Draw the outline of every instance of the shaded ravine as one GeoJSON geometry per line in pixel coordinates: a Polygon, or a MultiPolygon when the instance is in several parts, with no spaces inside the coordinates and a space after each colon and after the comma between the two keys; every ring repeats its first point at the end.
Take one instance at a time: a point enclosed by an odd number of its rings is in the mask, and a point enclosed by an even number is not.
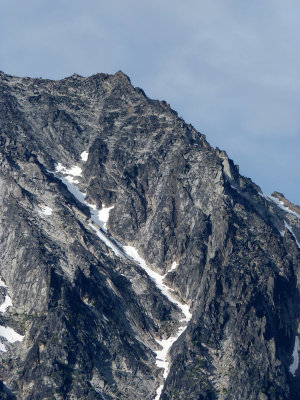
{"type": "MultiPolygon", "coordinates": [[[[156,365],[163,370],[163,383],[157,388],[155,400],[159,400],[167,377],[169,372],[169,367],[168,354],[170,349],[185,330],[192,316],[189,310],[189,305],[180,302],[173,289],[168,286],[164,283],[164,279],[168,273],[177,268],[177,263],[173,262],[166,274],[162,275],[156,272],[147,266],[146,262],[138,253],[137,249],[131,246],[125,246],[108,234],[106,227],[109,217],[109,212],[114,207],[107,207],[103,206],[101,210],[98,210],[95,205],[87,203],[86,199],[86,194],[80,191],[76,185],[80,182],[75,178],[81,176],[81,168],[77,166],[68,169],[58,162],[55,172],[49,171],[62,181],[77,200],[83,204],[89,207],[91,215],[92,222],[89,222],[89,226],[93,229],[98,237],[113,251],[116,256],[134,261],[142,267],[150,278],[165,297],[179,308],[185,317],[179,321],[180,325],[175,335],[168,338],[160,340],[156,339],[156,342],[161,346],[161,350],[156,350],[156,365]]],[[[88,153],[84,151],[81,156],[83,162],[87,161],[88,153]]]]}
{"type": "MultiPolygon", "coordinates": [[[[156,365],[164,370],[163,377],[165,382],[169,372],[169,368],[168,353],[173,344],[181,335],[185,330],[190,319],[191,319],[192,315],[189,311],[189,306],[178,301],[171,288],[164,284],[163,281],[167,274],[176,268],[177,265],[176,262],[173,263],[170,269],[165,275],[161,275],[156,272],[152,270],[147,266],[145,261],[139,256],[137,251],[134,247],[128,246],[124,246],[124,251],[125,249],[127,255],[131,256],[146,272],[149,276],[155,283],[158,289],[167,297],[169,301],[177,305],[177,307],[181,310],[185,317],[179,321],[181,325],[177,332],[175,336],[170,336],[168,339],[156,340],[158,344],[162,347],[162,350],[156,351],[156,365]]],[[[159,400],[164,384],[163,382],[158,388],[156,394],[155,400],[159,400]]]]}

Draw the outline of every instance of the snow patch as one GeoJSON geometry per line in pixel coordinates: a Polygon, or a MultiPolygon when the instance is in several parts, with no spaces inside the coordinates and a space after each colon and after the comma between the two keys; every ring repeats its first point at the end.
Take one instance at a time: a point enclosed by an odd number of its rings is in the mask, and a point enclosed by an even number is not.
{"type": "Polygon", "coordinates": [[[25,337],[19,334],[13,329],[9,327],[0,326],[0,336],[6,339],[9,343],[13,343],[17,341],[22,341],[24,338],[25,337]]]}
{"type": "Polygon", "coordinates": [[[43,206],[41,207],[42,211],[42,214],[47,215],[45,216],[49,216],[52,215],[52,211],[53,211],[51,207],[47,206],[43,206]]]}
{"type": "Polygon", "coordinates": [[[300,250],[300,243],[298,241],[296,236],[293,231],[291,226],[285,221],[284,222],[285,227],[290,231],[290,232],[294,238],[297,245],[300,250]]]}
{"type": "Polygon", "coordinates": [[[156,392],[156,396],[154,400],[159,400],[161,395],[162,389],[163,391],[164,384],[161,384],[157,390],[156,392]]]}
{"type": "Polygon", "coordinates": [[[3,352],[7,352],[6,348],[4,344],[0,342],[0,351],[3,352]]]}
{"type": "MultiPolygon", "coordinates": [[[[286,212],[295,216],[300,219],[300,214],[293,211],[284,205],[284,202],[275,197],[271,195],[266,195],[262,193],[260,193],[258,194],[267,200],[267,201],[275,203],[279,208],[286,212]]],[[[284,222],[285,227],[289,230],[294,237],[297,244],[300,249],[300,245],[290,225],[285,221],[284,222]]],[[[283,230],[279,231],[279,232],[282,237],[284,237],[285,233],[285,231],[283,230]]]]}
{"type": "Polygon", "coordinates": [[[6,295],[5,298],[4,304],[3,302],[0,307],[0,311],[1,313],[5,313],[8,307],[12,306],[12,301],[9,295],[6,295]]]}
{"type": "Polygon", "coordinates": [[[103,206],[101,210],[97,210],[95,205],[93,205],[86,203],[90,208],[91,216],[92,221],[96,223],[106,232],[107,232],[107,223],[109,218],[109,214],[110,212],[114,207],[115,206],[107,207],[103,206]]]}
{"type": "Polygon", "coordinates": [[[6,382],[2,381],[5,388],[8,392],[12,393],[12,389],[6,382]]]}
{"type": "Polygon", "coordinates": [[[294,349],[292,355],[293,359],[293,363],[290,365],[289,370],[291,374],[293,374],[294,377],[295,375],[299,365],[299,337],[297,336],[296,335],[295,340],[294,349]]]}
{"type": "Polygon", "coordinates": [[[282,201],[275,197],[270,195],[268,195],[263,197],[267,197],[273,202],[280,208],[286,212],[287,212],[297,217],[298,218],[300,218],[300,214],[295,212],[291,210],[287,207],[284,205],[283,201],[282,201]]]}
{"type": "MultiPolygon", "coordinates": [[[[86,194],[80,191],[76,185],[79,183],[78,180],[74,179],[74,176],[81,176],[81,167],[74,166],[69,170],[64,167],[60,162],[56,166],[56,172],[60,173],[68,176],[58,176],[54,173],[67,187],[69,191],[73,194],[76,199],[90,208],[91,216],[92,221],[99,225],[107,233],[107,223],[109,218],[109,214],[111,210],[115,206],[107,207],[104,204],[101,210],[98,210],[95,205],[87,203],[85,199],[86,198],[86,194]]],[[[84,153],[88,154],[87,152],[83,152],[84,153]]]]}
{"type": "MultiPolygon", "coordinates": [[[[7,340],[9,343],[13,343],[17,341],[22,341],[24,337],[16,332],[15,332],[13,328],[7,327],[0,325],[0,337],[7,340]]],[[[2,303],[0,307],[0,311],[1,313],[5,313],[8,307],[12,306],[12,301],[9,295],[7,294],[6,294],[4,302],[2,303]]],[[[5,344],[0,341],[0,352],[7,352],[7,350],[5,346],[5,344]]],[[[0,286],[3,287],[7,288],[7,287],[1,278],[0,279],[0,286]]]]}
{"type": "Polygon", "coordinates": [[[65,177],[57,176],[67,187],[68,189],[79,202],[86,204],[85,200],[86,194],[80,191],[74,183],[79,183],[70,176],[65,177]]]}
{"type": "MultiPolygon", "coordinates": [[[[115,206],[107,207],[104,206],[101,210],[97,210],[96,206],[88,203],[85,199],[86,198],[86,194],[80,191],[76,185],[75,186],[76,181],[69,175],[65,177],[59,176],[54,173],[67,187],[69,191],[79,202],[88,206],[90,210],[92,223],[89,223],[89,226],[95,231],[97,235],[108,247],[112,249],[117,256],[124,258],[125,256],[123,253],[122,248],[117,241],[106,236],[107,230],[107,222],[109,218],[109,211],[115,206]],[[97,228],[93,223],[94,223],[98,225],[101,229],[97,228]]],[[[66,168],[62,166],[59,162],[56,166],[56,171],[62,173],[62,174],[66,173],[66,168]]],[[[74,171],[77,167],[73,167],[74,171]]]]}
{"type": "MultiPolygon", "coordinates": [[[[168,339],[156,340],[157,342],[163,349],[156,351],[156,365],[164,370],[163,377],[165,381],[169,372],[169,368],[168,353],[171,347],[177,340],[185,330],[192,316],[189,310],[189,306],[180,302],[174,294],[171,288],[164,284],[163,281],[167,274],[161,275],[149,268],[146,264],[145,260],[140,257],[137,250],[131,246],[123,246],[124,250],[128,256],[132,257],[147,273],[154,282],[158,288],[167,299],[171,302],[177,305],[184,315],[184,318],[179,321],[182,325],[177,331],[176,335],[169,337],[168,339]]],[[[159,400],[164,385],[162,384],[157,390],[155,400],[159,400]]],[[[171,265],[171,269],[167,273],[173,270],[177,267],[177,263],[175,262],[171,265]]]]}
{"type": "Polygon", "coordinates": [[[114,206],[108,207],[103,206],[101,210],[99,211],[98,212],[98,219],[101,227],[105,230],[107,230],[107,221],[108,223],[109,215],[110,211],[114,208],[114,206]]]}
{"type": "Polygon", "coordinates": [[[86,162],[88,158],[89,153],[87,151],[83,151],[81,154],[81,157],[82,161],[86,162]]]}
{"type": "Polygon", "coordinates": [[[1,277],[0,280],[0,287],[4,287],[7,288],[7,286],[2,279],[1,277]]]}
{"type": "Polygon", "coordinates": [[[80,167],[76,166],[74,166],[69,169],[68,169],[60,163],[56,163],[58,164],[55,164],[55,171],[64,175],[66,175],[65,180],[66,181],[73,184],[77,184],[79,183],[78,179],[75,179],[75,177],[77,177],[81,176],[82,170],[80,167]]]}
{"type": "Polygon", "coordinates": [[[272,201],[269,197],[269,196],[263,193],[258,192],[259,195],[264,198],[268,201],[271,202],[272,201]]]}
{"type": "MultiPolygon", "coordinates": [[[[161,275],[150,268],[146,264],[145,260],[140,257],[137,250],[131,246],[123,246],[124,250],[128,256],[135,260],[145,270],[149,276],[155,283],[161,292],[167,297],[169,301],[177,305],[182,311],[185,316],[185,319],[189,320],[191,318],[191,314],[188,312],[189,307],[182,304],[177,298],[174,294],[172,289],[162,282],[167,274],[161,275]]],[[[174,263],[172,265],[174,268],[174,263]]]]}
{"type": "Polygon", "coordinates": [[[58,172],[75,177],[76,176],[81,176],[82,170],[80,167],[76,166],[74,166],[69,169],[68,169],[61,164],[62,163],[57,163],[55,166],[55,170],[58,172]]]}
{"type": "Polygon", "coordinates": [[[171,267],[167,272],[167,273],[172,272],[172,271],[177,269],[178,265],[179,264],[175,261],[174,261],[171,266],[171,267]]]}

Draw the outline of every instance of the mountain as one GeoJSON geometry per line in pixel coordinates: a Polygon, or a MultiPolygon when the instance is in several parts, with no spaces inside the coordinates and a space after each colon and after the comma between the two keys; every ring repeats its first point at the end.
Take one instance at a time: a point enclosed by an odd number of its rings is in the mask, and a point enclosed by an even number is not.
{"type": "Polygon", "coordinates": [[[300,261],[300,207],[291,203],[278,191],[267,197],[249,178],[241,176],[238,168],[225,152],[210,146],[205,136],[183,121],[165,101],[150,100],[140,88],[133,87],[128,77],[119,71],[116,75],[99,74],[86,78],[76,75],[57,81],[15,77],[0,73],[0,336],[0,397],[4,399],[201,400],[295,400],[300,398],[299,345],[300,300],[299,295],[300,261]]]}

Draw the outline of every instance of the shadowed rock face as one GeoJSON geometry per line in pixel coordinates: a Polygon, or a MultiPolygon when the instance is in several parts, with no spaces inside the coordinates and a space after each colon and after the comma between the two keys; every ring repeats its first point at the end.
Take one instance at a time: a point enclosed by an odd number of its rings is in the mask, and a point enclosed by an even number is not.
{"type": "Polygon", "coordinates": [[[2,399],[109,399],[152,400],[162,381],[162,370],[156,366],[155,351],[160,348],[156,341],[176,333],[182,316],[180,309],[165,297],[141,267],[132,260],[119,257],[97,237],[90,225],[90,208],[78,200],[52,171],[59,162],[69,169],[76,165],[82,169],[76,184],[86,195],[86,202],[99,208],[112,206],[107,224],[110,235],[124,245],[134,246],[154,271],[166,275],[165,282],[190,308],[192,319],[169,353],[170,368],[160,400],[234,399],[239,400],[295,400],[300,398],[300,372],[291,370],[300,314],[299,284],[300,266],[300,230],[299,207],[292,204],[277,192],[268,197],[249,179],[242,176],[225,152],[211,147],[204,136],[180,119],[167,103],[148,99],[141,89],[132,86],[127,76],[120,72],[114,75],[98,74],[86,79],[77,75],[58,81],[13,77],[0,73],[0,275],[6,286],[0,287],[0,304],[8,292],[13,305],[0,314],[0,326],[11,328],[25,339],[11,343],[3,339],[7,352],[1,351],[0,390],[2,399]],[[86,162],[80,157],[84,151],[89,152],[86,162]],[[167,273],[175,261],[179,266],[167,273]]]}

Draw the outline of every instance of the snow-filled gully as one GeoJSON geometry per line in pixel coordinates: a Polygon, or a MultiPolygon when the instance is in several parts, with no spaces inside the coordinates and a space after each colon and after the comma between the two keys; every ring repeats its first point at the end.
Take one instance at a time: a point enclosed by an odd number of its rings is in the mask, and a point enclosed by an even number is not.
{"type": "MultiPolygon", "coordinates": [[[[140,257],[137,250],[131,246],[125,246],[121,244],[111,236],[107,234],[106,226],[109,216],[109,212],[114,207],[107,207],[103,206],[102,210],[97,210],[96,206],[85,202],[86,194],[80,191],[76,185],[79,181],[75,178],[81,176],[81,168],[77,166],[67,169],[60,163],[56,165],[56,170],[53,174],[65,184],[76,199],[90,208],[92,223],[88,224],[95,232],[98,237],[114,252],[116,256],[133,260],[139,264],[146,272],[164,296],[181,310],[184,316],[180,321],[180,326],[175,335],[171,336],[167,339],[155,340],[161,346],[161,350],[156,350],[156,365],[164,370],[163,377],[165,382],[169,372],[169,367],[168,354],[170,349],[173,344],[185,330],[192,316],[189,310],[189,306],[180,302],[175,295],[172,289],[163,282],[166,275],[177,267],[177,263],[175,261],[165,275],[161,275],[148,267],[144,259],[140,257]]],[[[155,400],[159,400],[164,384],[162,384],[157,388],[155,400]]],[[[88,157],[88,153],[84,151],[81,155],[82,161],[86,161],[88,157]]]]}

